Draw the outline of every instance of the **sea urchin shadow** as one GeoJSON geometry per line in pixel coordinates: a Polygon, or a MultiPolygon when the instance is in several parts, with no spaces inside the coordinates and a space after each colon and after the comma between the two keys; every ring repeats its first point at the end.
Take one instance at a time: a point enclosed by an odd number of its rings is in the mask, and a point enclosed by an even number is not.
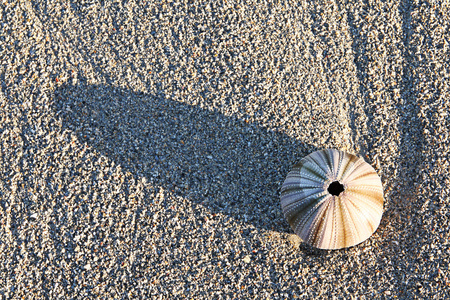
{"type": "Polygon", "coordinates": [[[154,184],[206,207],[213,213],[220,212],[231,216],[236,219],[246,221],[260,228],[279,231],[290,231],[289,226],[282,215],[279,198],[281,184],[295,160],[316,149],[284,134],[213,111],[167,99],[164,94],[151,95],[104,85],[64,85],[56,90],[54,98],[54,108],[63,123],[63,127],[77,133],[79,140],[83,141],[136,176],[144,176],[154,184]]]}

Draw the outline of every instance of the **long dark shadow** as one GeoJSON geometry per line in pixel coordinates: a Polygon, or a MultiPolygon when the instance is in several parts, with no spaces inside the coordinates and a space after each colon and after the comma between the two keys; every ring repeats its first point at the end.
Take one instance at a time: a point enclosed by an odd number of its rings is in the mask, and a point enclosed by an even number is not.
{"type": "Polygon", "coordinates": [[[399,13],[402,18],[403,43],[404,47],[402,56],[404,60],[403,69],[402,81],[401,85],[402,89],[401,94],[403,101],[403,109],[399,110],[400,116],[401,141],[400,154],[402,172],[410,175],[407,179],[404,175],[406,188],[413,196],[415,193],[414,187],[419,179],[421,167],[424,161],[422,151],[424,138],[423,134],[424,120],[419,117],[420,113],[420,109],[417,96],[419,93],[416,86],[420,79],[420,75],[413,75],[413,70],[418,67],[418,59],[411,43],[411,13],[413,9],[413,4],[405,0],[400,2],[399,9],[399,13]]]}
{"type": "Polygon", "coordinates": [[[317,149],[282,133],[271,131],[257,124],[247,123],[234,117],[230,117],[217,112],[167,99],[165,94],[149,95],[111,86],[79,84],[62,86],[55,93],[55,110],[63,122],[63,127],[76,133],[79,139],[83,141],[136,176],[144,176],[154,184],[206,207],[213,213],[224,213],[238,220],[250,223],[260,228],[281,231],[290,231],[289,226],[282,216],[279,201],[279,190],[284,178],[295,161],[317,149]]]}
{"type": "MultiPolygon", "coordinates": [[[[418,195],[419,187],[427,176],[426,161],[424,154],[424,149],[426,141],[424,134],[425,121],[420,112],[420,91],[421,83],[427,75],[423,74],[424,66],[432,66],[434,63],[420,57],[415,48],[419,43],[413,40],[414,25],[411,13],[417,8],[412,1],[402,0],[399,6],[399,13],[402,18],[403,41],[404,49],[403,53],[404,63],[402,83],[402,96],[404,103],[400,120],[401,126],[400,165],[403,181],[398,190],[396,205],[400,208],[403,216],[402,220],[408,229],[403,233],[411,263],[404,269],[411,274],[415,272],[417,265],[421,265],[428,258],[422,247],[418,247],[417,244],[421,245],[428,244],[433,234],[423,222],[424,216],[420,211],[424,203],[424,200],[433,195],[418,195]]],[[[434,280],[439,274],[427,273],[425,278],[419,278],[412,276],[404,287],[406,297],[412,296],[420,285],[425,282],[434,280]]],[[[430,89],[436,91],[430,99],[439,98],[439,89],[430,89]]],[[[421,22],[426,28],[428,24],[421,22]]]]}

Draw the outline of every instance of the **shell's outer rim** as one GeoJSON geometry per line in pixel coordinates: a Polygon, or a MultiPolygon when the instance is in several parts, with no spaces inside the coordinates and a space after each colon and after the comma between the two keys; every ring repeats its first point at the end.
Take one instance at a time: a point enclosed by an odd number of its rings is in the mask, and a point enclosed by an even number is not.
{"type": "MultiPolygon", "coordinates": [[[[371,200],[368,206],[375,212],[368,214],[371,219],[367,221],[367,214],[357,217],[357,222],[369,222],[366,226],[366,230],[362,233],[358,232],[359,228],[355,225],[351,226],[355,231],[359,238],[354,237],[355,233],[351,231],[352,242],[345,243],[346,236],[344,239],[344,245],[338,245],[336,241],[325,244],[322,237],[323,226],[327,225],[322,216],[322,220],[310,220],[305,214],[301,219],[309,223],[310,227],[299,231],[300,224],[289,222],[294,231],[303,241],[316,248],[328,250],[336,250],[355,246],[367,240],[378,228],[382,218],[384,207],[384,193],[381,180],[374,168],[362,158],[350,153],[334,149],[323,149],[311,153],[295,163],[282,186],[281,202],[284,215],[289,221],[283,200],[289,187],[286,187],[285,184],[291,172],[297,172],[301,179],[302,169],[311,170],[314,163],[317,164],[326,161],[328,167],[324,168],[319,165],[319,169],[315,169],[317,173],[323,173],[326,177],[322,185],[322,190],[326,193],[317,193],[323,196],[330,195],[327,190],[330,182],[337,181],[344,185],[344,190],[342,195],[335,197],[352,198],[357,202],[365,195],[362,191],[358,199],[348,189],[351,185],[352,180],[357,180],[361,177],[373,176],[369,180],[375,182],[372,189],[368,188],[362,188],[362,190],[378,201],[371,200]],[[355,170],[365,169],[366,173],[360,176],[351,176],[355,170]],[[342,169],[342,162],[347,162],[347,166],[342,169]],[[333,158],[338,157],[338,161],[334,161],[329,157],[333,158]],[[311,158],[311,155],[316,155],[320,158],[311,158]],[[312,166],[305,168],[308,163],[312,166]],[[316,233],[315,230],[322,230],[316,233]],[[350,165],[349,169],[346,168],[350,165]]],[[[314,215],[327,215],[327,212],[323,213],[320,207],[325,201],[323,197],[322,200],[314,206],[314,212],[306,214],[311,217],[314,215]]],[[[348,214],[348,212],[341,212],[341,219],[345,217],[347,221],[352,214],[348,214]]],[[[343,226],[335,225],[333,231],[338,227],[342,227],[343,232],[349,232],[348,226],[343,226]]],[[[343,199],[336,202],[347,201],[343,199]]],[[[290,206],[294,206],[292,201],[290,206]]],[[[317,181],[320,178],[316,176],[317,181]]]]}

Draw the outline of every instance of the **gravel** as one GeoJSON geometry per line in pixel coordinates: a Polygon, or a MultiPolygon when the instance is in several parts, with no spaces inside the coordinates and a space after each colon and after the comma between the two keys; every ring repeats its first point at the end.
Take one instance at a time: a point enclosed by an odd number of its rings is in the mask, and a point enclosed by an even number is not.
{"type": "Polygon", "coordinates": [[[373,299],[441,299],[450,298],[450,162],[449,4],[444,1],[223,1],[2,1],[0,5],[0,120],[0,297],[7,299],[35,298],[168,299],[373,299]],[[279,189],[292,164],[308,154],[322,148],[336,148],[362,156],[375,167],[385,186],[385,211],[380,227],[370,239],[348,250],[324,251],[309,247],[294,235],[283,217],[279,201],[279,189]]]}

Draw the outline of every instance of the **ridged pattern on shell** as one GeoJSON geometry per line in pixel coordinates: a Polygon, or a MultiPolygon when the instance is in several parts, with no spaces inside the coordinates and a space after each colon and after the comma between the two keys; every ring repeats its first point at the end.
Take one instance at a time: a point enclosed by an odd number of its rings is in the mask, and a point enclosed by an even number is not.
{"type": "Polygon", "coordinates": [[[305,242],[315,247],[323,249],[338,249],[353,246],[362,242],[371,236],[378,226],[380,222],[383,210],[383,190],[381,181],[373,167],[357,156],[333,149],[327,149],[314,152],[304,158],[294,166],[284,182],[281,191],[281,204],[284,215],[296,234],[300,236],[305,242]],[[339,181],[345,188],[337,197],[328,192],[329,185],[335,181],[339,181]]]}

